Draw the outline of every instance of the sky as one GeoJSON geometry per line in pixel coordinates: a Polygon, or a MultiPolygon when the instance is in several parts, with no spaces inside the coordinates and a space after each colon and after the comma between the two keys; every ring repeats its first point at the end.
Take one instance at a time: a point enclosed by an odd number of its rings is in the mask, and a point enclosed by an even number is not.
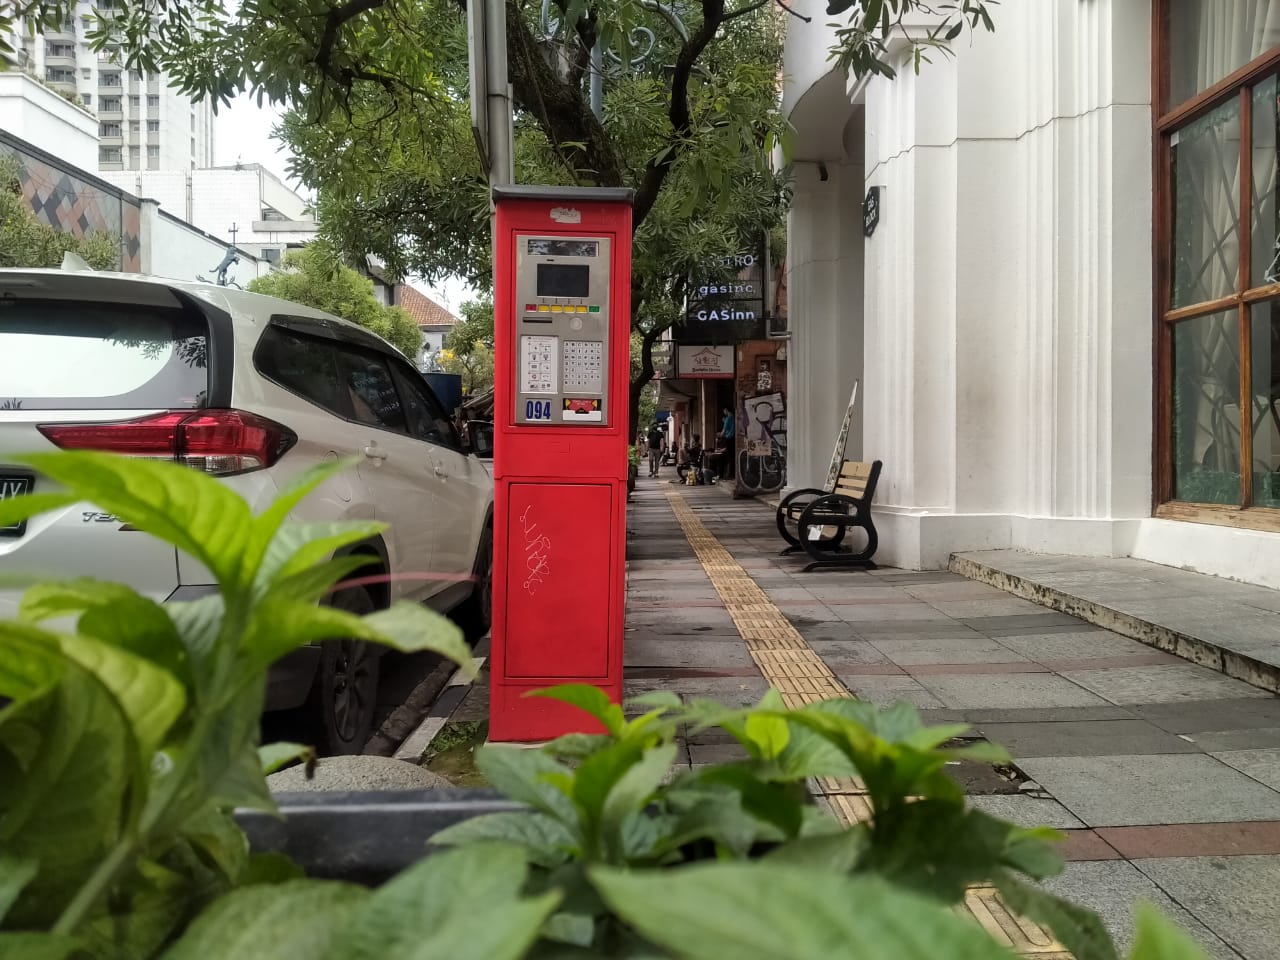
{"type": "MultiPolygon", "coordinates": [[[[272,136],[272,130],[283,114],[283,109],[265,105],[259,108],[254,97],[242,94],[228,107],[223,107],[216,116],[214,138],[214,165],[230,165],[238,162],[259,164],[298,190],[298,185],[290,180],[286,172],[289,155],[272,136]]],[[[475,292],[463,281],[451,280],[432,286],[411,279],[410,284],[456,314],[461,303],[476,296],[475,292]]]]}

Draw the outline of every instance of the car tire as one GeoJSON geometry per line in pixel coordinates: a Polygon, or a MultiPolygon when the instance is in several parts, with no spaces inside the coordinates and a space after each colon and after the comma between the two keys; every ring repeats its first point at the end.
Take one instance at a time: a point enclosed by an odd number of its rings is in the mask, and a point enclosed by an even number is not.
{"type": "MultiPolygon", "coordinates": [[[[322,749],[326,755],[356,755],[362,752],[372,732],[377,704],[379,680],[379,652],[373,644],[351,638],[344,638],[324,642],[317,678],[317,693],[322,749]]],[[[333,596],[331,606],[354,615],[361,616],[375,611],[375,605],[367,590],[356,587],[340,591],[333,596]]]]}
{"type": "Polygon", "coordinates": [[[463,630],[469,641],[474,642],[490,631],[492,619],[493,577],[493,529],[487,524],[481,535],[473,571],[476,580],[472,593],[458,610],[456,621],[463,630]]]}

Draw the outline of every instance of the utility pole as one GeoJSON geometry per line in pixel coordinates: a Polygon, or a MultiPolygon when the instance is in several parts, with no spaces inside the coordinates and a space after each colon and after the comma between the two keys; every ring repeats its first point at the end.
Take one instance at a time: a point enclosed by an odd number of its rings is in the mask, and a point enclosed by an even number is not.
{"type": "Polygon", "coordinates": [[[507,65],[506,14],[505,0],[468,0],[468,39],[470,60],[471,114],[473,132],[491,187],[514,182],[512,143],[512,107],[507,65]]]}

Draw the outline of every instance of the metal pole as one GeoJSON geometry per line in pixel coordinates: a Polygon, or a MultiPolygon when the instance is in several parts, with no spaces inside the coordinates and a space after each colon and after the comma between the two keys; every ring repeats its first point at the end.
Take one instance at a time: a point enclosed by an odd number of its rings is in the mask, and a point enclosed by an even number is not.
{"type": "Polygon", "coordinates": [[[591,50],[590,68],[589,95],[590,109],[599,121],[602,117],[603,81],[603,52],[598,40],[591,50]]]}
{"type": "Polygon", "coordinates": [[[506,0],[483,0],[485,11],[486,96],[489,160],[489,181],[491,186],[514,183],[512,141],[512,112],[508,74],[506,23],[506,0]]]}

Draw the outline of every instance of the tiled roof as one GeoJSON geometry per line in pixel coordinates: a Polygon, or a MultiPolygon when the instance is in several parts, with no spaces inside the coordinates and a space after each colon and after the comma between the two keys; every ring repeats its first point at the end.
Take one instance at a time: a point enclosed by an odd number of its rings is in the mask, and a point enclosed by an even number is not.
{"type": "Polygon", "coordinates": [[[451,326],[459,322],[459,318],[414,288],[404,284],[396,286],[396,303],[408,313],[419,327],[451,326]]]}

